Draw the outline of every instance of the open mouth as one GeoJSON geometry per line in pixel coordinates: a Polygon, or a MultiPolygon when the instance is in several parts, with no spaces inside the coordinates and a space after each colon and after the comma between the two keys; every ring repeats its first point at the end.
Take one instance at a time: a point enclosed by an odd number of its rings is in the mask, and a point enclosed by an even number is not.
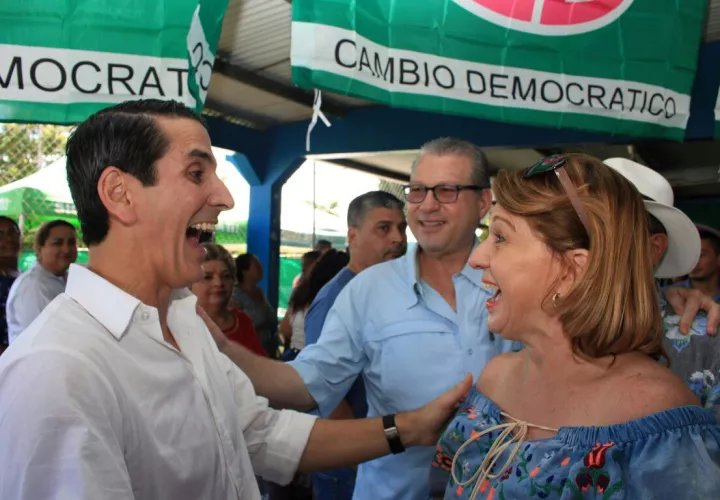
{"type": "Polygon", "coordinates": [[[489,309],[496,306],[502,297],[502,292],[500,288],[496,284],[482,280],[482,287],[488,290],[495,292],[493,296],[486,301],[486,307],[489,309]]]}
{"type": "Polygon", "coordinates": [[[215,223],[207,222],[201,222],[190,225],[186,230],[186,239],[195,246],[198,246],[202,243],[212,241],[215,230],[215,223]]]}

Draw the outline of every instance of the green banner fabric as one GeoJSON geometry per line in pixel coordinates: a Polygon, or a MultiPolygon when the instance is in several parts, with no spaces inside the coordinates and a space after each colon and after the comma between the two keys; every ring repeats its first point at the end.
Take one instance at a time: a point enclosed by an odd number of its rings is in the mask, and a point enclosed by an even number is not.
{"type": "Polygon", "coordinates": [[[293,82],[301,87],[323,89],[399,107],[470,116],[506,122],[649,137],[683,139],[690,108],[690,94],[697,67],[698,54],[707,4],[706,0],[480,0],[293,0],[292,47],[291,54],[293,82]]]}
{"type": "Polygon", "coordinates": [[[72,124],[82,120],[95,111],[126,100],[145,98],[176,99],[200,112],[207,94],[217,45],[228,0],[24,0],[0,2],[0,121],[72,124]]]}

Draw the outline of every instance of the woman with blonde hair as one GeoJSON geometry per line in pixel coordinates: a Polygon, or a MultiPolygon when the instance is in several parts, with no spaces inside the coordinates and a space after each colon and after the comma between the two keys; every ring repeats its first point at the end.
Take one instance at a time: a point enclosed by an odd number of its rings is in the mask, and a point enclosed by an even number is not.
{"type": "Polygon", "coordinates": [[[662,347],[662,327],[649,247],[648,220],[641,195],[625,178],[596,159],[582,154],[549,157],[523,172],[501,172],[492,186],[497,200],[491,217],[490,236],[472,254],[469,264],[484,270],[483,284],[496,292],[487,302],[489,329],[508,340],[521,341],[526,347],[520,352],[500,355],[491,361],[478,378],[477,384],[440,440],[431,476],[433,498],[457,499],[502,498],[704,499],[717,497],[720,490],[720,428],[712,411],[703,409],[684,383],[660,362],[668,359],[662,347]]]}
{"type": "Polygon", "coordinates": [[[197,296],[198,304],[203,309],[229,340],[240,344],[258,355],[267,356],[253,325],[252,319],[244,312],[230,306],[236,272],[234,259],[224,247],[208,242],[201,243],[206,252],[203,264],[204,276],[201,280],[192,284],[190,290],[197,296]]]}

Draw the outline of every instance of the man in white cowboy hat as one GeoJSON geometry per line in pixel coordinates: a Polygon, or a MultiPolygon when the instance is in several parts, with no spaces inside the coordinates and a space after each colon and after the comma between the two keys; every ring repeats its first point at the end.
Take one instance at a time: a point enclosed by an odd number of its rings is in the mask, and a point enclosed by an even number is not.
{"type": "MultiPolygon", "coordinates": [[[[636,186],[645,199],[645,205],[649,215],[649,227],[652,259],[656,278],[670,278],[689,274],[697,264],[701,251],[701,239],[697,227],[683,212],[673,206],[674,198],[672,188],[666,179],[654,170],[624,158],[611,158],[604,163],[617,171],[636,186]]],[[[708,317],[701,313],[694,317],[686,334],[680,331],[681,319],[661,292],[660,297],[663,318],[664,344],[670,358],[673,371],[686,381],[705,406],[716,407],[720,417],[720,339],[707,334],[708,317]]],[[[717,306],[711,297],[703,296],[703,309],[717,310],[717,306]]],[[[672,294],[687,289],[672,287],[663,292],[672,294]]]]}

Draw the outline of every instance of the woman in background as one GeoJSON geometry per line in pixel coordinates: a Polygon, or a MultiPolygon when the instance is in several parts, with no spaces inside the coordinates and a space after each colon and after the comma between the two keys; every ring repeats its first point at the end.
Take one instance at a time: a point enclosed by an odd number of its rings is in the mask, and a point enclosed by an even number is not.
{"type": "Polygon", "coordinates": [[[18,224],[11,218],[4,216],[0,216],[0,355],[8,347],[8,334],[6,314],[6,305],[10,289],[14,281],[19,274],[18,269],[18,263],[20,247],[20,241],[21,233],[18,224]]]}
{"type": "Polygon", "coordinates": [[[191,285],[190,289],[198,297],[198,303],[222,331],[228,339],[238,343],[255,353],[263,356],[267,355],[254,329],[252,319],[245,312],[229,307],[235,281],[235,264],[232,257],[224,247],[211,243],[203,243],[206,253],[203,265],[204,273],[204,278],[191,285]]]}
{"type": "Polygon", "coordinates": [[[277,358],[279,345],[277,312],[270,304],[259,284],[263,277],[263,267],[255,255],[248,253],[237,256],[235,261],[237,281],[232,294],[232,305],[244,312],[251,318],[256,332],[267,354],[273,358],[277,358]]]}
{"type": "Polygon", "coordinates": [[[318,251],[310,251],[303,254],[301,260],[301,273],[294,278],[292,286],[293,290],[294,290],[298,287],[302,280],[307,279],[315,264],[322,254],[318,251]]]}
{"type": "Polygon", "coordinates": [[[349,263],[349,257],[346,253],[331,249],[322,255],[312,268],[307,278],[303,279],[290,298],[288,310],[280,326],[280,330],[288,345],[282,357],[283,362],[293,360],[305,345],[305,318],[312,303],[319,291],[341,270],[349,263]]]}
{"type": "Polygon", "coordinates": [[[22,274],[14,281],[8,296],[6,307],[9,343],[13,342],[35,319],[56,296],[64,292],[68,267],[77,260],[77,235],[75,227],[65,220],[53,220],[43,224],[36,234],[34,247],[38,261],[26,272],[22,274]]]}

